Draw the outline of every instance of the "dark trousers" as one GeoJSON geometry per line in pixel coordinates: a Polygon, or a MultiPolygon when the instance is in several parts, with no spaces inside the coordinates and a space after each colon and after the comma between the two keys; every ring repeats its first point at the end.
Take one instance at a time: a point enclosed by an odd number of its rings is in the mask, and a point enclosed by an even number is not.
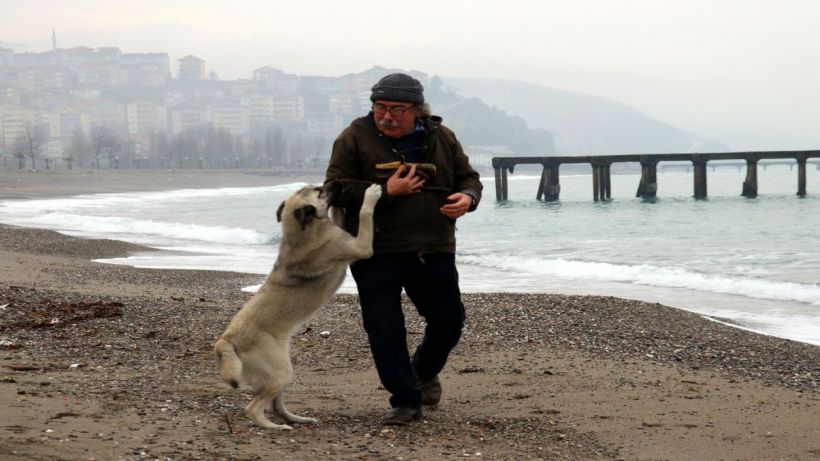
{"type": "Polygon", "coordinates": [[[357,284],[364,324],[379,377],[384,387],[391,394],[390,401],[392,407],[421,407],[419,393],[416,389],[416,377],[430,378],[436,375],[443,369],[449,354],[459,341],[465,320],[465,311],[461,300],[454,254],[430,254],[403,253],[399,254],[374,255],[371,259],[356,262],[350,268],[357,284]],[[424,336],[411,360],[407,346],[405,320],[401,305],[402,287],[426,323],[424,336]]]}

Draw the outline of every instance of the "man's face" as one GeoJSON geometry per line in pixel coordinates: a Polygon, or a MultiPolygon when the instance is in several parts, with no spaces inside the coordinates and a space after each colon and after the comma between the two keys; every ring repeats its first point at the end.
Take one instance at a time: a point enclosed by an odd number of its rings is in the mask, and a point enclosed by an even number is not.
{"type": "Polygon", "coordinates": [[[393,138],[398,138],[411,132],[415,126],[415,121],[418,114],[417,107],[408,102],[401,102],[378,100],[372,105],[375,121],[379,130],[386,136],[393,138]]]}

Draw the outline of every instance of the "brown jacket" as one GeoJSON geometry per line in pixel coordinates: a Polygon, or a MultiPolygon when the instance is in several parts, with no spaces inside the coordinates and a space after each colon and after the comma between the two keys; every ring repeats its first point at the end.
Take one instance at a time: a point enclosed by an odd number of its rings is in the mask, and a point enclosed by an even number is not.
{"type": "MultiPolygon", "coordinates": [[[[439,208],[447,202],[446,197],[455,192],[462,192],[474,197],[473,211],[480,200],[482,188],[478,173],[470,166],[469,161],[453,132],[441,124],[441,119],[437,117],[421,119],[426,132],[422,162],[435,164],[437,170],[435,175],[427,179],[421,193],[395,197],[387,196],[386,189],[377,205],[374,217],[374,252],[378,254],[404,252],[435,253],[454,253],[456,248],[455,229],[455,220],[442,214],[439,208]]],[[[345,209],[344,227],[349,231],[355,231],[358,227],[358,213],[366,187],[372,183],[386,184],[385,172],[376,169],[375,164],[392,162],[402,159],[393,149],[389,139],[378,132],[372,114],[354,120],[335,140],[325,182],[336,181],[341,182],[341,193],[334,197],[332,204],[345,209]]]]}

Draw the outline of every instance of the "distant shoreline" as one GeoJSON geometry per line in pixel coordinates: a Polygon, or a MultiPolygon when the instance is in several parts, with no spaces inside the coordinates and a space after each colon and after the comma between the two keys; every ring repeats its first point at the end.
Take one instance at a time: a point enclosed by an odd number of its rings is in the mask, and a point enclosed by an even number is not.
{"type": "Polygon", "coordinates": [[[158,191],[195,188],[252,187],[263,187],[279,185],[294,182],[319,183],[323,180],[324,170],[311,170],[114,170],[0,170],[0,200],[35,199],[64,197],[83,194],[158,191]]]}

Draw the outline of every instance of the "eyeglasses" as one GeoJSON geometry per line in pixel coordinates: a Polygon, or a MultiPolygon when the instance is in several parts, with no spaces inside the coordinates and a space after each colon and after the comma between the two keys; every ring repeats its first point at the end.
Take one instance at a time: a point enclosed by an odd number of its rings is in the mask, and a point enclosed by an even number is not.
{"type": "Polygon", "coordinates": [[[381,115],[389,111],[391,115],[398,116],[404,115],[408,111],[414,108],[416,106],[406,106],[400,105],[388,106],[381,104],[377,103],[372,105],[372,110],[377,114],[381,115]]]}

